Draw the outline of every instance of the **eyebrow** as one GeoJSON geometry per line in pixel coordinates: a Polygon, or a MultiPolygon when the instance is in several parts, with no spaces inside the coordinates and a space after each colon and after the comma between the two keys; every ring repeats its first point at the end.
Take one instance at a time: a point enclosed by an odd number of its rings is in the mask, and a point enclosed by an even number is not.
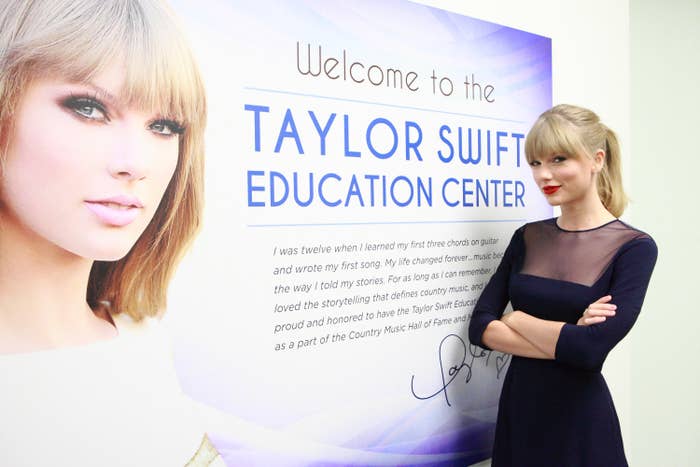
{"type": "Polygon", "coordinates": [[[90,81],[76,81],[74,84],[88,88],[94,93],[96,98],[108,104],[116,114],[120,114],[126,105],[124,101],[120,97],[115,95],[98,85],[90,81]]]}
{"type": "Polygon", "coordinates": [[[113,104],[119,104],[121,100],[103,88],[94,84],[90,82],[82,82],[78,84],[80,84],[88,87],[92,89],[95,93],[98,98],[105,100],[113,104]]]}

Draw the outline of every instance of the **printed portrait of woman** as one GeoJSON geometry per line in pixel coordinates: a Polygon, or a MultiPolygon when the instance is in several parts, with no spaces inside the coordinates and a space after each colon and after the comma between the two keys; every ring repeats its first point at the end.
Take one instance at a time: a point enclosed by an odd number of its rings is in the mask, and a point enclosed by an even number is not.
{"type": "Polygon", "coordinates": [[[205,424],[194,405],[181,393],[164,331],[159,329],[158,318],[165,312],[168,284],[178,262],[200,227],[203,198],[203,134],[206,116],[206,100],[202,80],[186,40],[168,5],[158,0],[4,0],[0,5],[0,371],[3,377],[0,403],[4,426],[0,430],[0,464],[16,466],[144,466],[213,465],[222,461],[206,436],[205,424]]]}

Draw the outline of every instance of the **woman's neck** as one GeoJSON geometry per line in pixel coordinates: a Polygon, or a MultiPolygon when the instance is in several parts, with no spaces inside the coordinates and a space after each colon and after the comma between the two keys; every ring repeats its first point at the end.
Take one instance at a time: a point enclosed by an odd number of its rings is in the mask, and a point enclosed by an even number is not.
{"type": "Polygon", "coordinates": [[[558,219],[557,222],[560,227],[567,230],[585,230],[595,228],[617,218],[607,210],[596,193],[595,195],[579,201],[561,205],[561,215],[558,219]]]}
{"type": "Polygon", "coordinates": [[[85,344],[93,341],[107,339],[116,335],[116,329],[104,320],[97,317],[86,303],[86,292],[92,261],[72,254],[46,241],[38,241],[36,237],[29,236],[7,225],[0,232],[0,353],[14,353],[85,344]]]}

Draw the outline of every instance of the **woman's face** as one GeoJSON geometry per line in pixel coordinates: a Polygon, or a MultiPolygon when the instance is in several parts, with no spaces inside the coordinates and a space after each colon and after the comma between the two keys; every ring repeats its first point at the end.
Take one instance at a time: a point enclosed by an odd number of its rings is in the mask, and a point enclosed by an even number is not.
{"type": "Polygon", "coordinates": [[[577,203],[598,196],[595,180],[596,175],[602,166],[603,154],[600,150],[593,158],[585,156],[573,157],[562,154],[556,154],[540,159],[533,159],[530,164],[535,182],[542,191],[549,203],[554,206],[562,206],[577,203]]]}
{"type": "Polygon", "coordinates": [[[26,89],[16,111],[14,130],[0,180],[2,187],[0,210],[3,226],[13,226],[24,236],[38,242],[47,242],[75,255],[95,260],[116,260],[128,253],[153,216],[176,167],[178,156],[178,135],[183,130],[178,123],[158,113],[147,113],[128,106],[118,98],[124,79],[123,70],[116,66],[97,76],[88,85],[49,79],[38,79],[26,89]]]}

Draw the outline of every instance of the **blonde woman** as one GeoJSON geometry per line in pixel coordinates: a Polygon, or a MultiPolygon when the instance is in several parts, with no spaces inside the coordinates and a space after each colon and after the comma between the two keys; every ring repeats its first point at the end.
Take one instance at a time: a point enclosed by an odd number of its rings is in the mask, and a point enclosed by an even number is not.
{"type": "Polygon", "coordinates": [[[206,109],[204,89],[191,52],[168,7],[157,0],[4,0],[0,6],[0,372],[3,376],[0,403],[3,422],[0,432],[0,456],[2,465],[140,466],[209,465],[218,455],[208,440],[196,411],[180,393],[167,345],[155,319],[164,311],[168,283],[177,263],[199,227],[202,206],[203,136],[206,109]]]}
{"type": "Polygon", "coordinates": [[[617,414],[600,370],[609,351],[629,332],[639,314],[657,255],[657,249],[652,237],[619,220],[627,201],[621,183],[619,146],[615,135],[591,110],[569,105],[559,105],[543,113],[526,137],[525,150],[536,183],[550,204],[561,208],[561,217],[524,225],[515,232],[500,265],[475,306],[469,329],[470,340],[481,347],[514,354],[500,396],[493,455],[493,466],[627,466],[617,414]],[[502,314],[509,300],[515,312],[502,314]]]}

